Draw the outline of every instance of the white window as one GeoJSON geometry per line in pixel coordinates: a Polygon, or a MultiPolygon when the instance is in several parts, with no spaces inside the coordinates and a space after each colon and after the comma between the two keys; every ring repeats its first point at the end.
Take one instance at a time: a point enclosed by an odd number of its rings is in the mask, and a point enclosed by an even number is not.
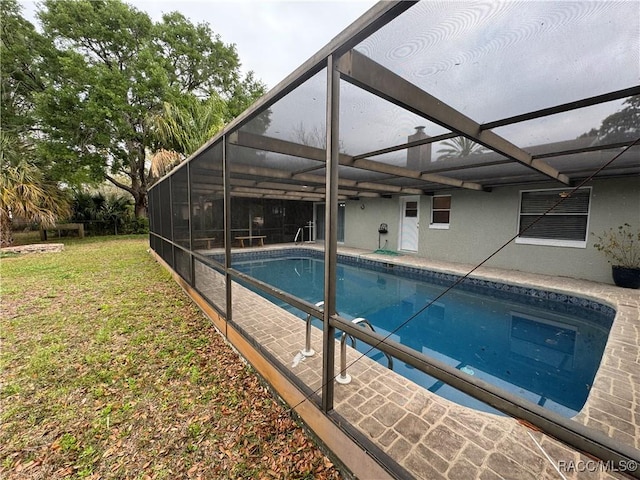
{"type": "Polygon", "coordinates": [[[433,196],[432,200],[431,217],[430,228],[448,229],[450,222],[451,202],[451,198],[450,194],[445,196],[433,196]]]}
{"type": "Polygon", "coordinates": [[[520,235],[516,238],[516,243],[586,248],[591,188],[582,188],[569,195],[569,190],[556,189],[548,190],[521,191],[518,231],[520,235]]]}

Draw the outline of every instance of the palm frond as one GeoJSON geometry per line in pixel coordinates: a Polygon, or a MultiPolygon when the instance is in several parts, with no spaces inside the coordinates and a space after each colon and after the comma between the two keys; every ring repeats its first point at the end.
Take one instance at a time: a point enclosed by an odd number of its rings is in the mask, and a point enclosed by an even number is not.
{"type": "Polygon", "coordinates": [[[459,136],[461,137],[456,137],[450,140],[443,141],[442,145],[448,148],[441,148],[436,152],[440,154],[438,160],[467,157],[471,155],[478,154],[486,152],[485,147],[465,137],[459,136]]]}
{"type": "Polygon", "coordinates": [[[16,137],[5,132],[0,132],[0,222],[2,226],[2,244],[12,241],[6,234],[10,230],[10,226],[14,218],[22,218],[30,222],[39,223],[46,227],[54,225],[59,219],[68,217],[71,213],[70,204],[67,194],[58,187],[57,183],[47,180],[39,169],[29,162],[30,148],[16,137]]]}
{"type": "Polygon", "coordinates": [[[172,150],[160,149],[151,156],[150,163],[150,172],[153,177],[160,178],[170,171],[175,166],[183,160],[183,156],[177,152],[172,150]]]}
{"type": "Polygon", "coordinates": [[[164,102],[162,112],[150,117],[147,122],[151,130],[157,138],[161,149],[173,150],[187,156],[195,151],[221,129],[224,125],[224,120],[226,105],[222,99],[216,96],[212,96],[208,99],[203,101],[193,97],[186,97],[181,105],[164,102]]]}

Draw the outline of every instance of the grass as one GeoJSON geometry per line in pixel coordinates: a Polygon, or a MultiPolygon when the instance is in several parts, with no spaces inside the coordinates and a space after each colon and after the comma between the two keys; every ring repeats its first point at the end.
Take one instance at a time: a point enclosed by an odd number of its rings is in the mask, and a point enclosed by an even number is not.
{"type": "Polygon", "coordinates": [[[65,252],[11,256],[1,259],[1,347],[0,475],[3,479],[82,478],[173,479],[177,478],[336,479],[341,475],[265,387],[255,373],[243,363],[165,271],[147,254],[147,236],[64,239],[65,252]]]}

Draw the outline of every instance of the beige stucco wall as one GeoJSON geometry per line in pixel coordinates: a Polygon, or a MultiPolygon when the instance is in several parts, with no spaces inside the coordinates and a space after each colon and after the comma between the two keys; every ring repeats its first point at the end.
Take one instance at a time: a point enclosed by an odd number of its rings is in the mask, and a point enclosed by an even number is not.
{"type": "Polygon", "coordinates": [[[397,251],[399,228],[400,200],[396,197],[390,199],[380,198],[362,198],[358,200],[347,200],[345,207],[345,245],[365,249],[374,250],[378,248],[378,229],[381,223],[387,223],[389,232],[380,236],[381,247],[397,251]],[[389,242],[385,247],[385,241],[389,242]]]}
{"type": "MultiPolygon", "coordinates": [[[[457,189],[449,192],[452,196],[450,229],[429,229],[431,199],[427,196],[420,196],[420,223],[418,255],[430,259],[473,264],[480,263],[516,234],[518,223],[519,191],[543,188],[558,188],[557,184],[542,184],[523,187],[498,188],[489,193],[457,189]]],[[[595,239],[591,233],[600,233],[610,227],[616,227],[626,222],[636,227],[640,226],[640,179],[637,177],[595,181],[586,185],[592,187],[591,204],[588,229],[589,236],[586,248],[546,246],[510,243],[486,264],[486,265],[529,272],[572,277],[611,283],[610,267],[605,258],[593,246],[595,239]]],[[[345,245],[372,250],[378,248],[378,225],[383,222],[389,225],[389,234],[382,236],[382,247],[387,239],[387,248],[397,250],[400,215],[400,197],[388,199],[363,199],[347,202],[345,216],[345,245]]]]}

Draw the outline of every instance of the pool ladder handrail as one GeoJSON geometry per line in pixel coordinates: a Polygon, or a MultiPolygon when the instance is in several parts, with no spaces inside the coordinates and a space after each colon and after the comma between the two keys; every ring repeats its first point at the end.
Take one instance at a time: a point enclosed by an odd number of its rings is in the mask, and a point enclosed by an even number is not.
{"type": "MultiPolygon", "coordinates": [[[[347,370],[346,359],[346,340],[348,336],[351,340],[351,344],[353,348],[356,348],[356,339],[350,334],[343,332],[340,341],[340,373],[336,378],[336,382],[342,384],[347,384],[351,382],[352,378],[346,371],[347,370]]],[[[373,332],[376,331],[370,322],[364,318],[359,317],[352,320],[352,323],[358,325],[362,325],[368,328],[373,332]]],[[[387,352],[383,352],[388,361],[387,369],[393,370],[393,359],[387,352]]]]}
{"type": "MultiPolygon", "coordinates": [[[[315,351],[311,347],[311,323],[313,316],[309,313],[306,318],[305,346],[305,348],[301,351],[302,355],[306,357],[310,357],[314,355],[315,351]]],[[[324,301],[320,301],[314,305],[319,308],[324,308],[324,301]]]]}

